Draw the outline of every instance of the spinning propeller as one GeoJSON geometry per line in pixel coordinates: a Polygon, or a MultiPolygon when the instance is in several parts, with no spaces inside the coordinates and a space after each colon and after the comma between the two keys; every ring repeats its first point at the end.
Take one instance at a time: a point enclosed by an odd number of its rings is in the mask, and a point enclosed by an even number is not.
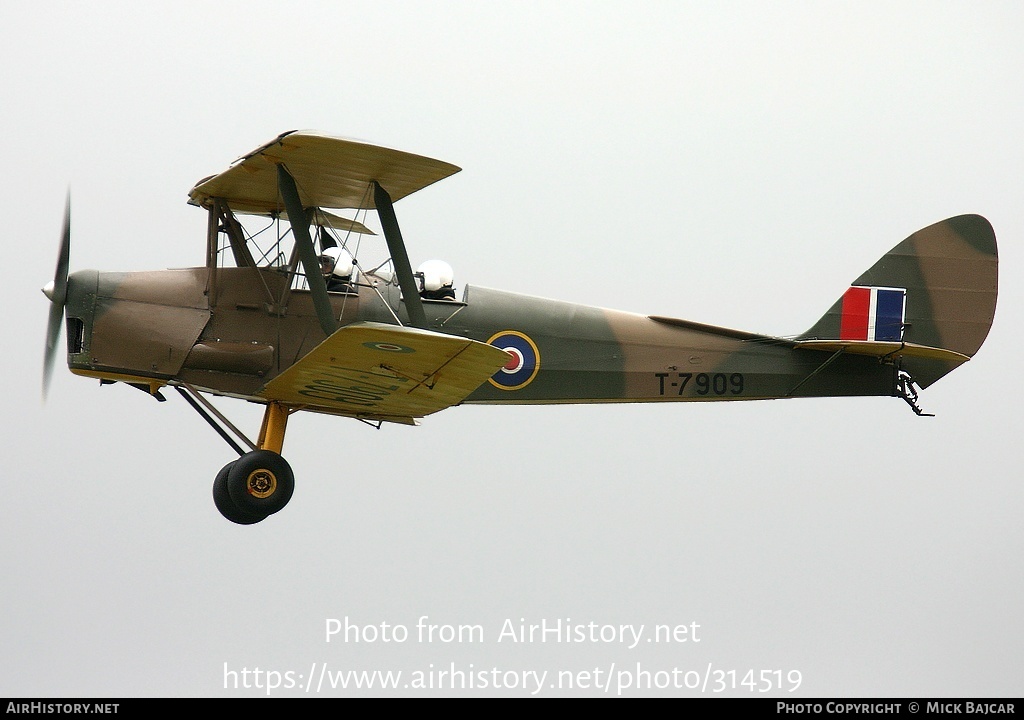
{"type": "Polygon", "coordinates": [[[67,295],[70,241],[70,191],[67,196],[58,258],[53,281],[49,282],[42,290],[51,302],[48,322],[43,372],[43,398],[46,398],[51,378],[57,346],[60,336],[67,295]]]}

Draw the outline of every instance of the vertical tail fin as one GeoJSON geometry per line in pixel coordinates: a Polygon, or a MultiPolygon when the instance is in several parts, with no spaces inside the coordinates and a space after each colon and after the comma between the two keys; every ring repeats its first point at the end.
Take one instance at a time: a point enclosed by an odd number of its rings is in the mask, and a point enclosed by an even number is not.
{"type": "Polygon", "coordinates": [[[899,244],[853,282],[851,287],[798,341],[837,341],[865,354],[899,355],[902,368],[922,387],[927,387],[975,354],[987,336],[993,321],[997,295],[998,258],[995,234],[989,222],[979,215],[962,215],[945,220],[918,231],[899,244]],[[902,345],[907,347],[907,352],[898,352],[902,345]],[[897,352],[884,352],[886,347],[897,352]]]}

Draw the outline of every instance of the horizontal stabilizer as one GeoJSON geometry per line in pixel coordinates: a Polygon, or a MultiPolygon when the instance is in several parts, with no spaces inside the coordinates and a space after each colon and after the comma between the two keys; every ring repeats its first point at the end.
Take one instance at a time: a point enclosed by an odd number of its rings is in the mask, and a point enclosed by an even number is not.
{"type": "Polygon", "coordinates": [[[960,364],[969,360],[969,356],[947,349],[894,341],[849,341],[827,340],[798,341],[794,347],[801,349],[836,352],[841,350],[848,353],[890,359],[905,358],[920,358],[952,362],[960,364]]]}
{"type": "Polygon", "coordinates": [[[458,404],[509,361],[508,353],[485,343],[426,330],[375,323],[365,322],[342,327],[296,363],[266,384],[259,394],[267,399],[289,405],[360,418],[410,424],[414,419],[458,404]]]}

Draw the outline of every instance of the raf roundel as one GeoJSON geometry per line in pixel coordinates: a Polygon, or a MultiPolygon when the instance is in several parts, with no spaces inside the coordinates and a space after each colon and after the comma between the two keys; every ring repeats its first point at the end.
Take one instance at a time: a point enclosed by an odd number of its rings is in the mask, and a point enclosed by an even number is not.
{"type": "Polygon", "coordinates": [[[497,371],[489,380],[493,386],[503,390],[518,390],[532,382],[540,368],[540,352],[533,340],[523,333],[511,330],[507,330],[495,334],[487,341],[491,345],[499,348],[510,354],[510,358],[506,365],[497,371]]]}
{"type": "Polygon", "coordinates": [[[412,353],[416,351],[413,348],[389,342],[364,342],[362,346],[372,349],[398,353],[412,353]]]}

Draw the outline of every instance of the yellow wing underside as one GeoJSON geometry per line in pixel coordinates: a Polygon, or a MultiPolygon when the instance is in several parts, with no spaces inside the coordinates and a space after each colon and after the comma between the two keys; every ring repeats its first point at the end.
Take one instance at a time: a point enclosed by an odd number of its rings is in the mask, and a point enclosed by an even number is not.
{"type": "Polygon", "coordinates": [[[412,423],[415,419],[460,403],[507,362],[510,356],[504,351],[481,342],[425,330],[374,323],[358,323],[341,328],[299,361],[266,384],[259,394],[269,400],[300,407],[373,420],[412,423]]]}
{"type": "Polygon", "coordinates": [[[377,181],[387,190],[393,202],[460,171],[457,166],[437,160],[352,140],[296,131],[283,134],[239,159],[229,169],[198,182],[189,193],[191,204],[209,208],[216,197],[225,200],[235,213],[278,214],[285,210],[279,192],[276,165],[283,164],[294,178],[304,207],[365,209],[375,207],[370,182],[377,181]]]}

